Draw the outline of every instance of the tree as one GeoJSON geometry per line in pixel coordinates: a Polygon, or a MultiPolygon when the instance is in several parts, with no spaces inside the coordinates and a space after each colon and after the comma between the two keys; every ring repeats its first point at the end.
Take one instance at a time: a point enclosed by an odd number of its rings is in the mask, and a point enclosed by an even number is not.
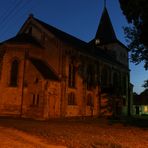
{"type": "Polygon", "coordinates": [[[148,80],[145,80],[143,86],[145,89],[148,89],[148,80]]]}
{"type": "MultiPolygon", "coordinates": [[[[128,42],[128,47],[130,48],[131,52],[131,61],[136,64],[138,64],[143,61],[144,63],[144,67],[147,71],[148,69],[148,30],[148,0],[119,0],[120,4],[120,6],[129,24],[129,26],[128,27],[124,27],[124,31],[128,42]]],[[[148,86],[148,80],[146,80],[144,86],[148,86]]]]}

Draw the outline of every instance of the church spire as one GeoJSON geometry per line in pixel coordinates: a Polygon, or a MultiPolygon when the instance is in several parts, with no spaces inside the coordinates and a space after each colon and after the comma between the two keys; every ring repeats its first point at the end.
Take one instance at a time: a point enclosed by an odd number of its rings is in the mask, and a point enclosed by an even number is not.
{"type": "Polygon", "coordinates": [[[96,33],[95,40],[99,40],[100,44],[110,43],[117,40],[112,24],[107,10],[106,5],[106,0],[104,0],[104,8],[100,21],[100,25],[99,23],[98,29],[96,33]]]}

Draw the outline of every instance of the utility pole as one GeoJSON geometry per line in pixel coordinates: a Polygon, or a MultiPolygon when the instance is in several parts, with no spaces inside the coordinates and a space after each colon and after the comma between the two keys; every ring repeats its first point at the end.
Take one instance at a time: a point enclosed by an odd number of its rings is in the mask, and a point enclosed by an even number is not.
{"type": "Polygon", "coordinates": [[[24,88],[25,84],[24,86],[25,81],[25,77],[26,67],[27,55],[28,49],[25,49],[24,54],[24,60],[23,71],[22,75],[23,73],[22,80],[22,88],[21,101],[20,113],[20,117],[22,117],[23,109],[24,95],[24,88]]]}

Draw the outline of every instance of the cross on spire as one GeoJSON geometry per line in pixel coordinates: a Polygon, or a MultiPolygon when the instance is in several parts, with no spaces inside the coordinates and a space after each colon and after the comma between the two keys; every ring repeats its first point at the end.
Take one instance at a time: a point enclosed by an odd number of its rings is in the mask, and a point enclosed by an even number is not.
{"type": "Polygon", "coordinates": [[[104,9],[106,6],[106,0],[104,0],[104,9]]]}

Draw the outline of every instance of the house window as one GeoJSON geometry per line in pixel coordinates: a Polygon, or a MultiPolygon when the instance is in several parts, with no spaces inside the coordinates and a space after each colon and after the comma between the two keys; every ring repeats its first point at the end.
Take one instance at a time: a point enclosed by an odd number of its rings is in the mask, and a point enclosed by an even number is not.
{"type": "Polygon", "coordinates": [[[69,66],[69,72],[68,85],[69,87],[74,88],[75,86],[75,81],[76,77],[75,79],[76,75],[76,69],[73,63],[70,63],[69,66]]]}
{"type": "Polygon", "coordinates": [[[148,106],[144,106],[144,112],[148,112],[148,106]]]}
{"type": "Polygon", "coordinates": [[[94,106],[93,99],[92,95],[88,94],[87,99],[87,106],[94,106]]]}
{"type": "Polygon", "coordinates": [[[32,106],[38,106],[39,104],[39,94],[35,95],[36,94],[32,94],[32,106]]]}
{"type": "Polygon", "coordinates": [[[76,101],[75,94],[72,92],[68,94],[68,105],[76,105],[76,101]]]}
{"type": "Polygon", "coordinates": [[[10,80],[10,86],[15,87],[17,86],[18,80],[18,74],[19,62],[17,60],[13,60],[11,66],[10,80]]]}

